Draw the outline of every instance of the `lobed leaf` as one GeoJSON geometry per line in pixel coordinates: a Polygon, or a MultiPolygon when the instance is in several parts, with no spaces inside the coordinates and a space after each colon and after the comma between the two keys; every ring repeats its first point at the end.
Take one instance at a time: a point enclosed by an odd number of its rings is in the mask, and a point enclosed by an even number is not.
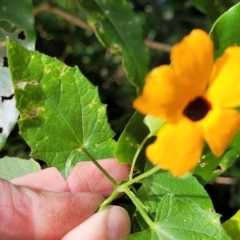
{"type": "Polygon", "coordinates": [[[88,19],[88,23],[94,28],[96,35],[101,43],[109,49],[113,53],[121,55],[123,59],[123,64],[129,81],[137,88],[137,92],[140,92],[143,87],[145,77],[148,72],[148,66],[149,58],[148,51],[144,43],[142,35],[142,31],[140,26],[140,22],[136,15],[134,14],[129,5],[125,0],[95,0],[91,1],[87,0],[79,0],[81,5],[87,13],[88,19]]]}
{"type": "Polygon", "coordinates": [[[65,178],[69,175],[76,162],[88,160],[93,157],[100,158],[112,157],[115,143],[111,140],[113,133],[107,121],[106,112],[106,106],[101,104],[97,90],[81,73],[77,67],[72,68],[67,66],[58,60],[47,56],[38,52],[30,51],[20,46],[13,41],[9,41],[8,46],[8,56],[11,73],[14,84],[17,102],[17,106],[20,112],[20,119],[19,121],[20,133],[31,148],[31,155],[44,161],[49,165],[54,166],[60,171],[65,178]],[[107,148],[107,151],[102,151],[103,148],[107,148]]]}

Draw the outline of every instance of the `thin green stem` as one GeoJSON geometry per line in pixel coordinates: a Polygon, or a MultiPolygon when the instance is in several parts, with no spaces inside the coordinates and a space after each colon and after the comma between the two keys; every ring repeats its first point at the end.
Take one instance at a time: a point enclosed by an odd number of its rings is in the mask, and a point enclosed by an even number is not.
{"type": "Polygon", "coordinates": [[[132,201],[136,207],[149,226],[152,226],[153,222],[152,221],[146,213],[144,209],[144,207],[142,203],[129,188],[133,183],[138,182],[142,179],[143,179],[153,174],[159,170],[160,169],[159,166],[155,166],[155,167],[144,173],[138,176],[130,181],[124,183],[120,185],[115,186],[115,190],[113,192],[100,206],[99,211],[103,210],[105,208],[116,198],[119,193],[123,192],[127,194],[132,201]]]}
{"type": "Polygon", "coordinates": [[[83,149],[83,151],[85,154],[97,167],[108,179],[113,185],[115,188],[119,185],[118,184],[114,178],[104,169],[92,155],[85,149],[83,149]]]}
{"type": "Polygon", "coordinates": [[[121,187],[125,187],[124,188],[129,186],[133,184],[134,183],[138,182],[140,180],[149,176],[153,174],[159,170],[160,170],[160,167],[158,166],[156,166],[154,167],[146,172],[145,172],[142,174],[123,184],[122,183],[121,187]]]}
{"type": "Polygon", "coordinates": [[[134,168],[139,154],[146,142],[149,138],[149,135],[147,135],[139,146],[134,156],[131,166],[131,168],[129,176],[129,180],[132,180],[134,168]]]}
{"type": "Polygon", "coordinates": [[[142,204],[139,200],[134,194],[128,187],[124,188],[123,189],[123,190],[128,196],[134,204],[139,212],[146,222],[150,227],[154,224],[152,220],[149,217],[142,207],[142,204]]]}
{"type": "Polygon", "coordinates": [[[119,193],[118,189],[115,189],[111,195],[109,195],[111,196],[107,198],[100,206],[98,211],[100,211],[104,209],[117,197],[119,193]]]}
{"type": "Polygon", "coordinates": [[[133,184],[133,183],[138,182],[142,179],[147,177],[158,171],[160,168],[157,166],[155,166],[155,167],[144,173],[138,176],[130,181],[124,183],[120,185],[115,186],[115,189],[111,195],[101,204],[100,209],[100,210],[105,208],[107,206],[116,198],[118,194],[122,192],[126,192],[126,189],[133,184]]]}

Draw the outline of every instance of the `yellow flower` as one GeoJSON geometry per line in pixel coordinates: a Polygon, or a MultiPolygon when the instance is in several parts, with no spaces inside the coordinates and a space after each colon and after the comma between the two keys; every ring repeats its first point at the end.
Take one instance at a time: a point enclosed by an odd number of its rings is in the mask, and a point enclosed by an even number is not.
{"type": "Polygon", "coordinates": [[[147,77],[143,92],[133,103],[134,107],[143,114],[148,114],[167,121],[158,133],[156,141],[147,148],[147,157],[154,163],[159,165],[162,169],[171,171],[174,176],[179,176],[192,170],[196,165],[202,153],[202,148],[205,140],[216,157],[222,155],[229,143],[240,128],[240,113],[233,108],[240,106],[240,47],[231,47],[227,48],[223,55],[214,63],[213,54],[213,43],[209,36],[201,30],[194,30],[179,43],[173,47],[170,57],[172,62],[172,66],[163,65],[152,70],[147,77]]]}

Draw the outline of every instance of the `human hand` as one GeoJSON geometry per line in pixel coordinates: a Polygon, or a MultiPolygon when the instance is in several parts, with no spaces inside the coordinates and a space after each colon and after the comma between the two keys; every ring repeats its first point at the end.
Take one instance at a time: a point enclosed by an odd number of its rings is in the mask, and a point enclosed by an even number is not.
{"type": "MultiPolygon", "coordinates": [[[[104,197],[108,197],[113,190],[113,187],[106,177],[95,167],[92,162],[81,162],[76,165],[66,182],[55,168],[50,168],[15,179],[10,182],[0,179],[0,239],[6,240],[51,239],[56,239],[73,240],[77,239],[90,240],[111,240],[124,239],[128,236],[130,229],[130,220],[126,211],[122,208],[115,206],[110,206],[106,209],[100,212],[94,213],[98,208],[100,204],[104,201],[104,197]]],[[[119,165],[116,160],[112,159],[98,161],[117,181],[128,179],[129,169],[128,165],[119,165]]]]}

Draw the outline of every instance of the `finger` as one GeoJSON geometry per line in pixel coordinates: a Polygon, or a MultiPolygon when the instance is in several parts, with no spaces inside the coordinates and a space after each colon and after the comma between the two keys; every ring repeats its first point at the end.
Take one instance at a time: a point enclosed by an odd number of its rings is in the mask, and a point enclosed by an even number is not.
{"type": "MultiPolygon", "coordinates": [[[[110,182],[100,170],[91,162],[83,163],[82,161],[72,172],[67,181],[68,185],[72,192],[84,192],[84,191],[97,193],[103,195],[101,196],[107,197],[111,194],[114,189],[113,185],[110,182]]],[[[117,182],[127,180],[129,176],[130,165],[126,164],[119,164],[116,159],[107,159],[109,160],[104,160],[98,161],[101,165],[117,182]]]]}
{"type": "MultiPolygon", "coordinates": [[[[61,191],[78,192],[92,192],[100,194],[106,197],[110,195],[113,190],[113,186],[110,182],[92,162],[79,162],[74,168],[72,172],[66,182],[56,168],[50,168],[34,173],[10,181],[16,185],[20,185],[25,186],[34,190],[39,191],[43,190],[48,191],[63,192],[61,191]]],[[[128,164],[119,164],[116,159],[107,159],[103,160],[98,161],[104,169],[117,181],[128,180],[129,170],[130,169],[128,164]]]]}
{"type": "Polygon", "coordinates": [[[125,209],[115,206],[111,206],[106,209],[102,211],[95,214],[88,219],[77,227],[64,236],[63,240],[78,240],[82,239],[93,240],[115,240],[126,239],[130,232],[130,220],[128,214],[125,209]],[[94,225],[94,230],[92,229],[94,225]]]}
{"type": "Polygon", "coordinates": [[[67,192],[62,193],[46,192],[39,192],[37,193],[24,187],[15,186],[9,182],[4,180],[0,180],[0,239],[16,240],[19,239],[29,240],[36,239],[60,239],[68,232],[91,216],[96,210],[102,202],[104,200],[102,196],[94,193],[77,193],[75,194],[67,192]]]}

